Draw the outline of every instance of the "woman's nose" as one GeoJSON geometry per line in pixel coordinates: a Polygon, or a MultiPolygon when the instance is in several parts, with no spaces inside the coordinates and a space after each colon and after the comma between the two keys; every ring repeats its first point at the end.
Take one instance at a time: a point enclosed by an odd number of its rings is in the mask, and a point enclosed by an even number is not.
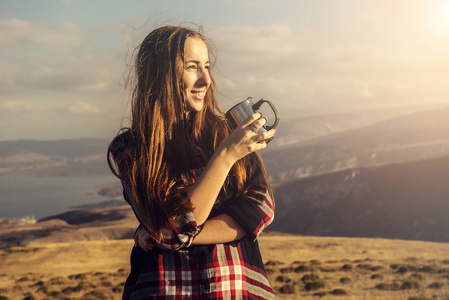
{"type": "Polygon", "coordinates": [[[210,74],[209,73],[209,69],[203,68],[199,68],[197,84],[201,86],[209,86],[211,82],[210,74]]]}

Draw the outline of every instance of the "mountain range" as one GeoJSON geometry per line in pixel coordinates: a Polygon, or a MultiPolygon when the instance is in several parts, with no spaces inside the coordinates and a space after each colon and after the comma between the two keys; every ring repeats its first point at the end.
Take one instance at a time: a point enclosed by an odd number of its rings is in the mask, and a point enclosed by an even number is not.
{"type": "MultiPolygon", "coordinates": [[[[361,237],[374,237],[449,242],[449,200],[449,186],[446,179],[449,169],[449,107],[440,109],[400,114],[386,111],[361,114],[350,114],[311,118],[286,122],[290,129],[283,132],[280,124],[279,143],[275,139],[262,154],[269,175],[275,188],[276,216],[270,230],[307,235],[361,237]],[[326,120],[330,120],[333,126],[326,126],[326,120]]],[[[39,176],[80,176],[88,174],[106,174],[110,172],[105,159],[108,139],[78,139],[51,141],[14,141],[0,142],[0,173],[6,176],[20,174],[39,176]]],[[[118,199],[120,195],[120,188],[116,183],[103,186],[97,192],[107,200],[118,199]]],[[[65,219],[68,215],[61,215],[49,219],[65,219]]],[[[73,219],[82,214],[73,213],[69,217],[73,219]]],[[[85,212],[93,207],[84,207],[85,212]]]]}
{"type": "Polygon", "coordinates": [[[268,149],[262,154],[269,174],[274,182],[279,182],[333,172],[351,168],[411,161],[437,157],[449,154],[449,108],[438,109],[438,110],[419,112],[396,117],[392,119],[361,127],[327,135],[308,140],[278,149],[268,149]]]}
{"type": "Polygon", "coordinates": [[[0,174],[9,175],[30,175],[42,177],[57,176],[71,176],[94,175],[108,174],[109,170],[106,160],[106,152],[109,141],[105,139],[69,139],[65,140],[56,140],[48,141],[32,140],[0,141],[0,174]]]}
{"type": "MultiPolygon", "coordinates": [[[[449,119],[445,117],[449,112],[449,108],[440,108],[436,110],[407,113],[414,110],[411,108],[399,110],[383,110],[321,116],[286,121],[280,123],[276,137],[262,153],[268,171],[274,184],[295,178],[300,178],[357,167],[389,163],[410,161],[440,156],[449,153],[449,125],[449,119]]],[[[110,174],[106,161],[106,153],[109,139],[70,139],[65,140],[44,141],[34,140],[0,141],[0,174],[11,175],[17,174],[39,176],[73,176],[110,174]]]]}
{"type": "Polygon", "coordinates": [[[374,237],[445,242],[449,242],[449,186],[448,182],[449,166],[449,155],[439,158],[396,164],[349,169],[341,171],[294,180],[277,186],[275,190],[276,206],[276,217],[269,230],[317,236],[374,237]]]}

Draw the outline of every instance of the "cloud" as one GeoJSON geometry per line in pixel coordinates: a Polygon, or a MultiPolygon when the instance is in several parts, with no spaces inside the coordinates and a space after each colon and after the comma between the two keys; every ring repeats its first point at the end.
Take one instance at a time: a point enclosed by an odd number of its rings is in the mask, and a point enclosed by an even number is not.
{"type": "Polygon", "coordinates": [[[61,23],[55,26],[50,26],[32,23],[17,19],[0,21],[0,44],[6,49],[14,49],[14,52],[5,51],[4,60],[0,61],[1,72],[0,77],[0,86],[4,88],[2,93],[19,93],[24,90],[33,91],[55,91],[69,93],[81,91],[100,92],[107,91],[119,81],[121,69],[121,61],[117,58],[116,49],[111,48],[107,52],[83,39],[80,28],[69,22],[61,23]]]}
{"type": "MultiPolygon", "coordinates": [[[[224,26],[209,30],[207,34],[218,48],[218,59],[213,71],[217,83],[220,101],[224,109],[249,96],[271,99],[279,109],[281,116],[305,116],[317,113],[330,113],[396,104],[418,103],[424,99],[435,101],[447,101],[449,86],[445,81],[449,72],[448,55],[449,51],[448,40],[436,41],[432,35],[423,35],[424,29],[420,28],[419,22],[409,25],[411,19],[416,19],[421,10],[408,8],[398,19],[395,13],[400,9],[385,10],[390,4],[385,0],[384,4],[358,5],[328,5],[324,11],[319,3],[306,8],[313,13],[300,20],[267,16],[266,25],[224,26]],[[275,19],[283,23],[270,23],[275,19]]],[[[89,32],[70,22],[48,25],[13,19],[0,21],[0,45],[2,52],[0,63],[0,121],[4,127],[24,128],[27,123],[36,131],[59,130],[61,136],[66,136],[65,131],[84,126],[88,130],[116,125],[124,114],[125,97],[120,82],[128,41],[130,50],[146,31],[133,31],[138,36],[120,43],[125,26],[134,22],[133,16],[117,25],[103,24],[89,32]]],[[[246,0],[227,0],[243,11],[269,15],[274,2],[246,0]]],[[[297,2],[290,1],[289,5],[278,9],[287,13],[297,2]]],[[[257,24],[249,19],[234,24],[257,24]]],[[[21,131],[25,136],[29,136],[27,127],[21,131]]],[[[395,8],[402,6],[394,3],[395,8]]]]}
{"type": "Polygon", "coordinates": [[[31,23],[18,19],[0,21],[0,45],[11,46],[16,46],[33,44],[38,45],[51,45],[60,47],[62,46],[82,44],[83,40],[80,35],[80,28],[71,22],[64,22],[54,26],[31,23]]]}
{"type": "Polygon", "coordinates": [[[99,109],[87,103],[83,102],[77,102],[77,103],[69,105],[69,110],[71,113],[78,114],[94,114],[99,112],[99,109]]]}
{"type": "Polygon", "coordinates": [[[66,102],[68,103],[53,101],[54,100],[46,101],[42,101],[41,99],[35,98],[30,101],[20,100],[7,100],[0,102],[0,112],[4,113],[13,114],[43,114],[43,113],[52,115],[53,114],[63,114],[86,115],[96,114],[100,111],[97,107],[91,104],[82,101],[74,102],[66,102]]]}
{"type": "MultiPolygon", "coordinates": [[[[40,96],[36,96],[32,101],[9,100],[5,101],[0,101],[0,129],[0,140],[33,139],[46,139],[65,138],[88,137],[95,137],[112,138],[113,134],[117,132],[121,115],[107,108],[99,110],[98,103],[89,103],[85,101],[61,102],[54,99],[47,100],[40,96]]],[[[118,108],[119,104],[114,103],[118,108]]]]}
{"type": "Polygon", "coordinates": [[[105,62],[100,60],[91,59],[81,60],[68,60],[63,64],[49,62],[44,64],[41,62],[31,62],[22,66],[21,71],[15,82],[15,86],[23,89],[34,90],[48,90],[64,92],[91,91],[104,91],[110,88],[114,64],[112,61],[109,67],[105,66],[105,62]]]}
{"type": "Polygon", "coordinates": [[[72,6],[73,2],[72,4],[72,0],[61,0],[65,5],[69,7],[72,6]]]}
{"type": "Polygon", "coordinates": [[[322,77],[327,73],[326,69],[332,68],[331,60],[340,61],[342,55],[333,52],[333,56],[326,52],[317,34],[310,30],[298,30],[286,24],[273,24],[265,27],[242,26],[231,26],[219,28],[210,33],[218,49],[218,59],[217,66],[219,70],[217,80],[219,84],[223,83],[221,91],[228,97],[236,100],[250,96],[278,99],[277,103],[285,106],[295,104],[298,100],[311,98],[319,87],[315,78],[322,77]]]}
{"type": "Polygon", "coordinates": [[[0,111],[2,112],[15,113],[21,113],[25,112],[36,111],[37,109],[41,109],[40,105],[38,105],[35,103],[31,103],[23,101],[14,101],[8,100],[0,104],[0,111]]]}
{"type": "MultiPolygon", "coordinates": [[[[124,53],[122,58],[120,50],[113,47],[106,47],[103,43],[84,39],[82,29],[71,23],[61,23],[54,26],[50,26],[13,19],[0,22],[0,46],[3,50],[0,62],[0,117],[0,124],[6,128],[13,128],[22,137],[31,137],[37,132],[49,132],[40,134],[48,136],[54,134],[60,137],[66,136],[65,131],[81,136],[88,136],[93,133],[83,133],[81,128],[93,128],[92,132],[105,132],[106,128],[117,127],[123,114],[121,105],[122,91],[120,80],[123,70],[124,53]]],[[[14,133],[0,132],[0,140],[15,138],[14,133]]]]}
{"type": "Polygon", "coordinates": [[[0,87],[4,87],[3,88],[12,86],[15,81],[15,79],[17,75],[17,68],[12,64],[6,61],[0,60],[0,71],[1,69],[0,76],[0,87]]]}
{"type": "Polygon", "coordinates": [[[259,9],[264,8],[267,4],[267,0],[228,0],[229,4],[232,6],[239,6],[252,9],[259,9]]]}
{"type": "Polygon", "coordinates": [[[221,27],[209,33],[217,40],[220,45],[219,51],[236,52],[246,54],[255,54],[262,55],[267,58],[273,54],[278,55],[294,53],[304,47],[308,47],[311,43],[315,44],[316,39],[312,32],[297,30],[286,24],[273,24],[265,27],[243,26],[233,26],[221,27]]]}
{"type": "MultiPolygon", "coordinates": [[[[312,109],[316,112],[317,108],[326,113],[352,109],[367,109],[381,105],[404,105],[417,102],[426,97],[425,90],[434,97],[449,93],[449,87],[440,81],[449,70],[449,65],[441,64],[448,58],[443,49],[449,50],[449,43],[442,45],[441,41],[437,41],[441,47],[437,51],[428,45],[425,47],[408,49],[413,42],[394,43],[395,32],[390,36],[388,31],[383,33],[382,39],[370,39],[365,36],[351,35],[351,31],[358,32],[364,28],[348,29],[345,36],[340,40],[331,35],[336,32],[296,28],[287,24],[272,24],[264,27],[250,26],[226,26],[215,29],[209,33],[218,50],[217,69],[214,70],[219,90],[224,96],[234,102],[241,100],[248,96],[271,98],[288,114],[294,111],[312,109]]],[[[439,101],[447,101],[446,97],[439,101]]]]}

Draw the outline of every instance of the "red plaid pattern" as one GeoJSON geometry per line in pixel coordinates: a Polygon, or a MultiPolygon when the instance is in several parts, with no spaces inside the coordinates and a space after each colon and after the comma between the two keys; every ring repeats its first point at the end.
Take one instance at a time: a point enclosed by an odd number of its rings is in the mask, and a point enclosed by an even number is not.
{"type": "Polygon", "coordinates": [[[134,248],[131,255],[132,267],[130,276],[126,282],[123,299],[261,299],[274,299],[274,295],[264,271],[258,250],[257,242],[242,241],[230,243],[205,246],[191,247],[187,250],[173,251],[158,249],[148,252],[138,247],[134,248]],[[250,247],[258,251],[246,253],[250,247]],[[254,254],[250,258],[249,253],[254,254]]]}
{"type": "MultiPolygon", "coordinates": [[[[243,195],[237,197],[220,194],[212,210],[210,218],[221,214],[228,214],[236,220],[248,234],[246,239],[224,244],[194,246],[190,244],[201,231],[191,213],[179,216],[178,221],[180,228],[179,232],[167,231],[163,233],[163,241],[150,251],[146,252],[139,247],[134,247],[131,256],[131,272],[125,285],[123,299],[274,299],[274,294],[266,276],[257,241],[257,237],[272,221],[274,216],[273,203],[265,183],[263,174],[255,159],[251,158],[252,171],[247,181],[247,186],[243,195]]],[[[128,154],[122,133],[112,144],[111,151],[119,170],[127,166],[128,154]]],[[[140,223],[151,235],[151,229],[145,215],[138,212],[127,182],[123,182],[125,200],[131,205],[140,223]]],[[[197,169],[193,172],[197,177],[202,170],[197,169]]],[[[229,188],[226,194],[231,195],[229,188]]]]}

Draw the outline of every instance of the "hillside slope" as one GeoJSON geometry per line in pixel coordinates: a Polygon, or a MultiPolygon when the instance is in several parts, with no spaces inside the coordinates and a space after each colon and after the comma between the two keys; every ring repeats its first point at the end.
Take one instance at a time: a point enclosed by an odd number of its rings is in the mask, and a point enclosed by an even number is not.
{"type": "Polygon", "coordinates": [[[101,139],[68,139],[64,140],[44,141],[32,140],[4,141],[0,142],[0,174],[11,175],[17,175],[54,176],[101,175],[110,173],[106,160],[106,154],[109,141],[101,139]]]}
{"type": "MultiPolygon", "coordinates": [[[[449,108],[410,114],[364,127],[358,128],[313,139],[285,148],[278,149],[269,147],[262,152],[267,169],[274,182],[278,182],[333,172],[345,169],[391,163],[395,163],[419,160],[437,157],[449,154],[449,108]]],[[[298,130],[298,135],[303,134],[298,130]]]]}
{"type": "MultiPolygon", "coordinates": [[[[365,127],[401,116],[412,114],[418,112],[429,111],[444,108],[444,105],[426,105],[424,106],[417,106],[382,109],[362,111],[343,113],[313,116],[294,119],[285,119],[281,115],[281,121],[278,125],[276,139],[271,143],[276,147],[287,147],[305,141],[325,136],[358,128],[365,127]]],[[[269,117],[269,124],[271,120],[269,117]]]]}
{"type": "Polygon", "coordinates": [[[449,156],[439,158],[407,163],[353,169],[296,180],[289,183],[278,186],[275,191],[276,201],[276,218],[270,229],[285,232],[322,236],[377,237],[401,239],[449,242],[449,186],[448,182],[449,166],[449,156]]]}

